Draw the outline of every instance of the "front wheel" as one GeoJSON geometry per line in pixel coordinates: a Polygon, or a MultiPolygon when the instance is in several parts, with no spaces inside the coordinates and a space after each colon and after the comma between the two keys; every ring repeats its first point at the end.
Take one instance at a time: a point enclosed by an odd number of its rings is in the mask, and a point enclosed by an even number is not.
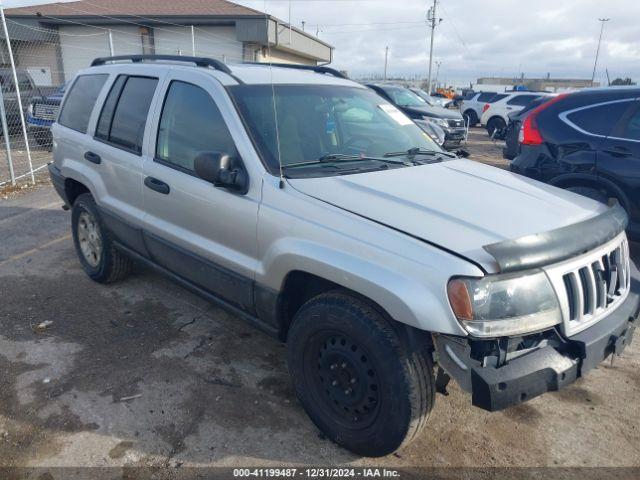
{"type": "Polygon", "coordinates": [[[412,441],[425,425],[433,405],[435,393],[432,361],[426,346],[418,351],[410,351],[399,337],[390,320],[366,301],[340,291],[334,291],[316,297],[307,302],[296,315],[288,337],[288,363],[297,396],[311,419],[327,437],[356,454],[373,457],[383,456],[394,452],[412,441]]]}

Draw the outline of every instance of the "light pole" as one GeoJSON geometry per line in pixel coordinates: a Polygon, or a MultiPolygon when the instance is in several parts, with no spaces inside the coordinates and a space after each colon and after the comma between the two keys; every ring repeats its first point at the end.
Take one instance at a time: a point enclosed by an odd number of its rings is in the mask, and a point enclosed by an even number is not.
{"type": "Polygon", "coordinates": [[[427,20],[429,25],[431,29],[430,48],[429,58],[428,77],[428,91],[427,93],[431,94],[432,63],[433,61],[433,54],[434,40],[435,28],[441,23],[442,19],[438,19],[436,13],[437,4],[437,0],[433,0],[433,6],[428,9],[427,16],[427,20]]]}
{"type": "Polygon", "coordinates": [[[435,62],[436,64],[436,73],[434,83],[434,85],[436,89],[438,88],[438,84],[439,72],[442,61],[439,60],[435,62]]]}
{"type": "Polygon", "coordinates": [[[597,48],[591,82],[593,87],[595,78],[598,60],[603,35],[605,23],[611,20],[609,19],[611,18],[600,18],[597,20],[601,22],[601,29],[597,48]]]}
{"type": "Polygon", "coordinates": [[[385,55],[384,74],[384,78],[385,82],[387,80],[387,76],[388,60],[389,47],[387,46],[385,49],[385,55]]]}

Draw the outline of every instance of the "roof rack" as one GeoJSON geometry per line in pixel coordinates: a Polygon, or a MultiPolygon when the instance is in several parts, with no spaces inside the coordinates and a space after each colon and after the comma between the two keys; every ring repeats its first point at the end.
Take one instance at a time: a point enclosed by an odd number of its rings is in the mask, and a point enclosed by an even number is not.
{"type": "Polygon", "coordinates": [[[348,79],[348,76],[339,71],[329,67],[323,66],[302,65],[298,64],[272,63],[266,62],[244,62],[243,64],[247,65],[251,65],[270,66],[281,68],[286,68],[298,70],[306,70],[316,72],[316,73],[327,74],[337,77],[337,78],[348,79]]]}
{"type": "Polygon", "coordinates": [[[151,55],[147,54],[143,55],[138,54],[136,55],[126,55],[96,58],[92,61],[91,66],[99,66],[111,62],[129,60],[134,63],[139,63],[146,60],[159,61],[172,61],[193,63],[199,67],[210,67],[230,75],[232,75],[232,73],[228,66],[219,60],[203,57],[184,56],[174,55],[151,55]]]}

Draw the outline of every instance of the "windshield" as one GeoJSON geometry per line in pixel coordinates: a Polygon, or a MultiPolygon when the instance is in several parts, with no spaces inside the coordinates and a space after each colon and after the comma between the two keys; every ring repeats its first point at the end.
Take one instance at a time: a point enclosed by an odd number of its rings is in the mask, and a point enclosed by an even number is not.
{"type": "Polygon", "coordinates": [[[423,100],[430,105],[433,106],[437,103],[437,99],[434,98],[429,95],[425,92],[421,90],[411,90],[423,100]]]}
{"type": "Polygon", "coordinates": [[[421,98],[416,94],[408,89],[399,87],[383,87],[384,91],[390,96],[395,104],[400,106],[407,107],[425,107],[426,101],[421,98]]]}
{"type": "Polygon", "coordinates": [[[249,131],[266,165],[274,173],[279,170],[278,155],[284,167],[315,162],[327,157],[344,156],[367,157],[384,157],[385,153],[420,149],[441,152],[440,148],[415,124],[395,107],[371,90],[357,87],[316,85],[241,85],[228,88],[249,131]],[[277,118],[277,129],[273,118],[277,118]]]}

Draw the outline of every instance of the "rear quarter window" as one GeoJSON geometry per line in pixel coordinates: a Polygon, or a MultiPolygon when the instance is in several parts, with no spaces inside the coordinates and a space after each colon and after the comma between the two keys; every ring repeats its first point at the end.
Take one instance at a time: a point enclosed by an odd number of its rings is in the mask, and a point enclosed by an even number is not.
{"type": "Polygon", "coordinates": [[[581,108],[581,109],[571,112],[565,114],[567,120],[581,130],[590,134],[605,136],[610,135],[614,128],[623,116],[633,104],[632,99],[619,102],[610,102],[581,108]]]}
{"type": "Polygon", "coordinates": [[[82,75],[76,78],[63,104],[62,110],[59,116],[58,123],[62,125],[85,134],[87,131],[89,120],[99,94],[108,78],[108,74],[94,74],[92,75],[82,75]]]}

